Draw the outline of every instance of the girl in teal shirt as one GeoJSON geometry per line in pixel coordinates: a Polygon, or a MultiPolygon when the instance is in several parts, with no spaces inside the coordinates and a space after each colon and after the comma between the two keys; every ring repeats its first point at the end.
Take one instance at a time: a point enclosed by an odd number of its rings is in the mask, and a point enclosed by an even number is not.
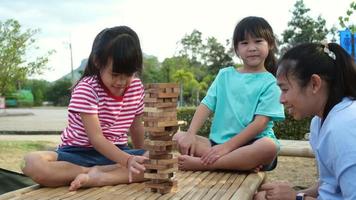
{"type": "Polygon", "coordinates": [[[244,65],[240,68],[230,67],[221,69],[195,113],[189,128],[187,132],[178,132],[174,137],[178,143],[181,154],[179,158],[179,168],[183,170],[212,170],[216,169],[245,170],[258,169],[263,166],[265,170],[272,170],[276,164],[276,158],[279,148],[279,144],[272,129],[273,121],[285,119],[283,107],[279,102],[280,92],[274,76],[275,70],[275,58],[274,54],[276,47],[274,34],[271,27],[265,19],[258,17],[246,17],[237,24],[233,37],[233,42],[236,54],[242,59],[244,65]],[[209,139],[195,135],[211,113],[214,113],[209,139]]]}

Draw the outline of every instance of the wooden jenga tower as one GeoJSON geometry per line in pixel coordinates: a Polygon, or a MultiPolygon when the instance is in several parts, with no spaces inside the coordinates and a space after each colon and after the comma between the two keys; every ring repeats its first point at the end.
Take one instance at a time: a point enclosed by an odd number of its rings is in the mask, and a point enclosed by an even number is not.
{"type": "Polygon", "coordinates": [[[149,152],[149,159],[145,163],[146,171],[144,175],[145,178],[150,179],[145,185],[147,189],[153,192],[158,192],[162,194],[168,193],[176,189],[177,185],[177,181],[175,179],[175,173],[178,169],[177,162],[177,158],[174,158],[172,151],[176,145],[172,140],[173,134],[178,130],[177,111],[177,104],[179,92],[179,88],[178,84],[170,83],[158,83],[156,84],[149,84],[145,85],[145,100],[144,122],[145,130],[148,134],[148,137],[145,141],[145,147],[149,152]]]}

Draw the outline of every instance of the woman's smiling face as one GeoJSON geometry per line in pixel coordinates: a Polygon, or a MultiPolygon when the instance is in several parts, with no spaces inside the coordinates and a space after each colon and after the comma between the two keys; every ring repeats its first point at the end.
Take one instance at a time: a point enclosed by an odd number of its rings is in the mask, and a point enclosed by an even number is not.
{"type": "Polygon", "coordinates": [[[277,82],[281,90],[281,94],[280,101],[285,107],[289,114],[293,116],[294,119],[299,120],[311,116],[318,115],[318,116],[322,115],[325,103],[323,99],[324,94],[319,92],[321,92],[319,83],[321,80],[319,76],[313,75],[309,83],[305,87],[301,87],[298,81],[295,76],[289,75],[288,77],[285,75],[277,75],[277,82]]]}

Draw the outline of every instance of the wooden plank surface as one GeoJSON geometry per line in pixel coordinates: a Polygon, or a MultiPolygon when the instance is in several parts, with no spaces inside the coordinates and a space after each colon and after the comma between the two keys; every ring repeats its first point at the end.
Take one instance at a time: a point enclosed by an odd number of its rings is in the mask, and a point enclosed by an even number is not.
{"type": "Polygon", "coordinates": [[[178,182],[177,191],[163,195],[145,190],[144,183],[120,184],[122,185],[100,187],[81,189],[77,191],[71,192],[68,191],[68,187],[46,188],[45,187],[33,186],[0,195],[0,200],[23,200],[21,199],[44,200],[48,199],[55,200],[65,199],[68,200],[106,200],[119,199],[132,200],[137,199],[147,200],[184,199],[204,200],[215,199],[231,199],[248,200],[252,199],[254,193],[258,188],[262,182],[265,176],[264,172],[254,173],[222,172],[220,171],[213,172],[201,171],[194,172],[190,171],[180,171],[175,175],[178,182]]]}

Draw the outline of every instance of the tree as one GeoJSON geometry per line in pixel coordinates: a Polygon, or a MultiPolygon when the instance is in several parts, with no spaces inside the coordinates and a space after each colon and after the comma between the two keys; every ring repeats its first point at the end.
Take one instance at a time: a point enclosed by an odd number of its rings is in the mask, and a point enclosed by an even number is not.
{"type": "Polygon", "coordinates": [[[342,28],[348,28],[354,35],[356,32],[356,24],[352,24],[356,22],[355,21],[351,21],[350,23],[350,18],[356,9],[356,3],[355,1],[351,2],[350,7],[346,12],[346,16],[345,17],[341,16],[339,18],[339,23],[342,28]]]}
{"type": "Polygon", "coordinates": [[[226,66],[233,65],[233,61],[232,57],[233,55],[233,51],[229,40],[226,41],[226,45],[220,44],[215,37],[209,37],[205,40],[202,39],[202,34],[199,30],[194,30],[190,35],[186,35],[181,39],[180,43],[182,48],[179,52],[180,56],[187,57],[190,61],[191,69],[199,82],[207,75],[210,74],[217,74],[219,69],[226,66]]]}
{"type": "Polygon", "coordinates": [[[143,83],[154,83],[161,82],[163,78],[161,77],[163,76],[160,72],[160,64],[157,58],[158,57],[150,56],[144,56],[143,61],[143,65],[144,65],[142,73],[142,79],[143,83]]]}
{"type": "Polygon", "coordinates": [[[32,79],[25,81],[24,85],[23,87],[28,90],[32,91],[32,92],[34,99],[34,105],[37,106],[41,106],[44,100],[45,101],[47,98],[46,93],[50,84],[48,81],[44,80],[37,80],[35,79],[31,80],[32,79]]]}
{"type": "Polygon", "coordinates": [[[232,54],[233,50],[231,51],[232,47],[229,40],[226,40],[226,44],[227,46],[231,46],[231,48],[225,48],[224,45],[220,44],[215,37],[210,37],[207,39],[207,43],[204,47],[205,52],[203,54],[204,63],[208,68],[209,73],[213,74],[217,74],[218,72],[222,67],[231,66],[235,63],[233,63],[232,54]]]}
{"type": "Polygon", "coordinates": [[[34,30],[28,29],[22,32],[20,23],[13,19],[9,19],[4,22],[0,21],[0,96],[6,94],[10,93],[21,87],[21,86],[27,78],[29,76],[36,74],[40,74],[46,69],[47,69],[46,65],[48,62],[48,57],[55,51],[48,51],[46,55],[38,57],[33,60],[30,60],[26,57],[29,51],[32,50],[39,49],[35,44],[36,41],[33,36],[39,32],[38,28],[34,30]]]}
{"type": "Polygon", "coordinates": [[[283,38],[281,42],[283,45],[282,49],[282,53],[289,48],[301,43],[310,42],[315,42],[324,40],[328,34],[332,31],[326,28],[325,27],[326,21],[319,15],[316,20],[312,19],[307,13],[311,10],[305,6],[303,0],[297,0],[294,6],[294,10],[292,11],[293,17],[288,23],[289,28],[282,33],[283,38]]]}
{"type": "Polygon", "coordinates": [[[175,56],[177,57],[166,58],[162,63],[161,68],[161,72],[160,72],[163,76],[163,82],[172,82],[173,80],[173,75],[176,71],[180,69],[183,70],[188,70],[190,67],[190,60],[185,56],[175,56]]]}
{"type": "Polygon", "coordinates": [[[54,105],[59,106],[68,106],[70,98],[72,83],[73,82],[69,79],[61,79],[56,81],[47,89],[46,94],[48,100],[53,102],[54,105]]]}
{"type": "Polygon", "coordinates": [[[173,79],[174,81],[179,83],[180,87],[180,95],[179,106],[183,106],[184,105],[183,100],[183,92],[184,92],[183,88],[184,84],[190,83],[193,78],[194,80],[194,77],[192,73],[188,71],[182,70],[177,70],[173,75],[173,79]]]}

